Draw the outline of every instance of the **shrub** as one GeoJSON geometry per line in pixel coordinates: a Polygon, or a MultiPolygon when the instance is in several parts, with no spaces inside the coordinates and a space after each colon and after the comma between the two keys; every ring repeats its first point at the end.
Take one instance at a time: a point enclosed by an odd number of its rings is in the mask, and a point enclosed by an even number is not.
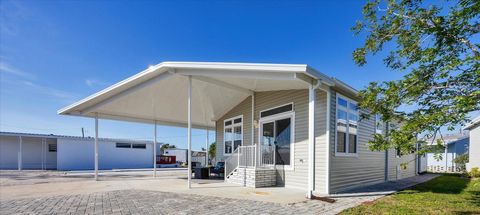
{"type": "Polygon", "coordinates": [[[469,161],[469,157],[468,153],[465,153],[455,158],[453,161],[457,166],[461,172],[465,173],[466,171],[466,163],[470,162],[469,161]]]}
{"type": "Polygon", "coordinates": [[[473,167],[469,173],[469,176],[473,178],[479,178],[480,176],[480,169],[478,167],[474,167],[474,169],[473,167]]]}

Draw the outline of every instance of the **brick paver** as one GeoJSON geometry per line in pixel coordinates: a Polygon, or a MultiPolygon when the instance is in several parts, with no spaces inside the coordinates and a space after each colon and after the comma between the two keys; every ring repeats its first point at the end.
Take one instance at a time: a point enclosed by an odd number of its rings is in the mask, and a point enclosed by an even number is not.
{"type": "Polygon", "coordinates": [[[14,200],[10,201],[1,202],[0,211],[4,214],[14,214],[18,213],[23,214],[229,214],[295,214],[313,214],[310,208],[301,207],[300,204],[292,205],[285,205],[255,201],[223,198],[210,197],[198,195],[171,193],[153,191],[137,190],[123,190],[116,191],[78,195],[57,196],[44,198],[14,200]]]}
{"type": "Polygon", "coordinates": [[[345,209],[356,206],[366,201],[372,201],[398,189],[403,189],[432,179],[436,175],[424,175],[393,182],[383,183],[353,190],[347,193],[332,195],[338,201],[332,204],[316,200],[308,200],[293,204],[281,204],[257,201],[215,197],[190,194],[173,193],[145,190],[123,190],[82,194],[60,195],[49,197],[9,200],[0,202],[0,214],[198,214],[319,214],[335,214],[345,209]]]}

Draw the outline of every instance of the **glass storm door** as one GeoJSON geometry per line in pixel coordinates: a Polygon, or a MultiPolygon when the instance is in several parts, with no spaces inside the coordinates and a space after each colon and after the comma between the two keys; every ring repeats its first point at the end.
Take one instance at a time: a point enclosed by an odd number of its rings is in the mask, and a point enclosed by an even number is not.
{"type": "Polygon", "coordinates": [[[292,137],[291,130],[291,119],[289,116],[288,118],[269,120],[261,123],[261,128],[260,126],[262,136],[260,141],[262,145],[269,146],[276,145],[275,158],[277,165],[290,165],[291,153],[291,144],[292,140],[291,135],[292,137]]]}

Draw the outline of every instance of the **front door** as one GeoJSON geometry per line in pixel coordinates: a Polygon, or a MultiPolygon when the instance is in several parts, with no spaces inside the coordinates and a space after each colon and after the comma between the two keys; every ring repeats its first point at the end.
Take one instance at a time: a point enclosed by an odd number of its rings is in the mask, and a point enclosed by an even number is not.
{"type": "Polygon", "coordinates": [[[288,116],[284,117],[267,120],[262,120],[260,128],[260,135],[261,133],[260,143],[264,146],[276,146],[275,155],[276,165],[290,165],[291,161],[292,147],[292,116],[288,116]]]}

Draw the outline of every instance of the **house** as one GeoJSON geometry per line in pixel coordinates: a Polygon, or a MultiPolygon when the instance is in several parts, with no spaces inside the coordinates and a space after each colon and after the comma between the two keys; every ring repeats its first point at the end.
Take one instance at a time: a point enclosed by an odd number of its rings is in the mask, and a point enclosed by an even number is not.
{"type": "Polygon", "coordinates": [[[469,124],[464,127],[464,130],[469,130],[469,137],[470,135],[469,144],[469,162],[466,166],[468,171],[475,167],[480,168],[480,120],[480,116],[478,116],[472,120],[469,124]]]}
{"type": "MultiPolygon", "coordinates": [[[[76,170],[94,170],[94,160],[93,156],[94,146],[94,138],[88,137],[66,136],[62,135],[21,133],[9,132],[0,132],[0,169],[31,169],[76,170]]],[[[99,138],[99,169],[115,169],[138,168],[152,168],[153,164],[153,160],[152,141],[145,141],[121,139],[99,138]]]]}
{"type": "MultiPolygon", "coordinates": [[[[461,134],[454,134],[446,136],[443,138],[445,149],[441,149],[440,151],[427,153],[427,170],[430,172],[448,172],[452,173],[459,172],[462,170],[454,163],[455,158],[466,153],[468,153],[469,149],[469,138],[467,134],[459,133],[461,134]]],[[[434,144],[437,141],[433,141],[434,144]]]]}
{"type": "MultiPolygon", "coordinates": [[[[307,65],[299,64],[212,63],[207,62],[163,62],[60,110],[58,114],[88,117],[95,119],[110,119],[148,123],[156,127],[157,124],[177,126],[187,128],[189,150],[191,150],[191,128],[216,130],[217,161],[225,161],[225,181],[253,187],[270,186],[279,186],[292,187],[304,190],[309,198],[314,194],[325,195],[338,192],[349,188],[412,176],[416,174],[417,160],[415,155],[397,156],[395,150],[378,152],[369,150],[367,144],[375,132],[385,132],[383,125],[377,118],[359,120],[362,110],[357,109],[358,91],[337,79],[329,77],[307,65]]],[[[187,187],[191,186],[190,174],[188,174],[187,187]]]]}

